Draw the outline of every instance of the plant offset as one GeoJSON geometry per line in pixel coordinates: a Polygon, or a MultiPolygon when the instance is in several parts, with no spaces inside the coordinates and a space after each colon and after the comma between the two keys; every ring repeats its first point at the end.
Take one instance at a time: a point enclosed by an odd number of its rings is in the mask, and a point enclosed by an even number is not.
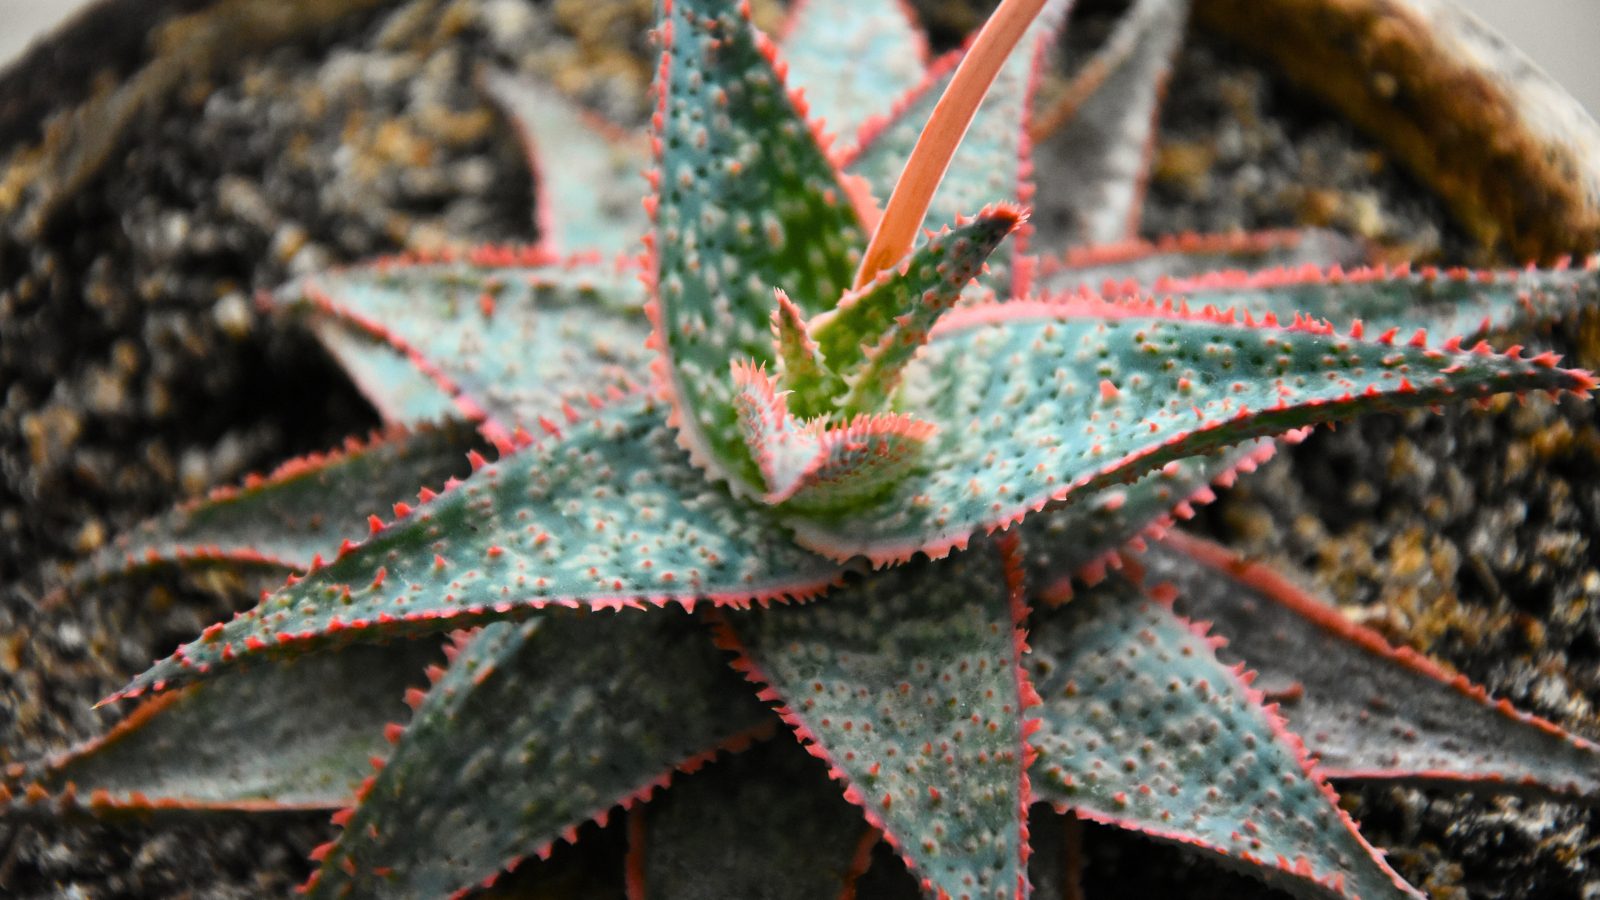
{"type": "Polygon", "coordinates": [[[1303,896],[1415,896],[1340,808],[1327,778],[1431,780],[1590,798],[1600,792],[1600,751],[1355,625],[1279,576],[1169,527],[1311,425],[1371,412],[1515,394],[1587,395],[1595,381],[1549,354],[1491,349],[1484,336],[1566,314],[1596,297],[1592,267],[1477,274],[1301,267],[1206,275],[1207,269],[1348,257],[1356,248],[1320,232],[1133,242],[1161,87],[1187,19],[1183,0],[1136,0],[1060,114],[1071,227],[1053,236],[1030,225],[1034,88],[1069,11],[1065,0],[1003,4],[999,22],[1023,33],[928,63],[905,12],[888,0],[807,0],[774,44],[739,7],[716,0],[671,0],[660,13],[657,103],[648,144],[590,121],[544,89],[491,77],[488,84],[522,119],[537,171],[541,246],[381,261],[304,280],[271,300],[312,327],[394,427],[375,440],[302,461],[149,523],[85,565],[73,591],[147,567],[176,564],[296,570],[254,609],[209,628],[114,696],[154,695],[108,738],[5,773],[0,799],[13,813],[334,808],[339,837],[316,851],[313,896],[440,895],[477,885],[625,811],[628,891],[673,897],[686,877],[702,895],[849,896],[883,839],[930,897],[1026,896],[1032,852],[1072,877],[1059,843],[1030,848],[1029,817],[1046,809],[1171,840],[1303,896]],[[603,202],[608,157],[649,167],[642,213],[603,202]],[[1252,672],[1291,687],[1264,697],[1252,672]]]}

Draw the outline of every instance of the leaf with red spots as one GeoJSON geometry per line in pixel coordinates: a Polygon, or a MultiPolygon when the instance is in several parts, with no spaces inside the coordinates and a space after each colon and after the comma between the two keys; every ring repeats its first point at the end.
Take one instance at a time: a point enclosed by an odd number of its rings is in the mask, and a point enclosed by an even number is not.
{"type": "Polygon", "coordinates": [[[809,508],[833,508],[858,503],[892,484],[913,466],[932,429],[895,413],[860,417],[832,427],[820,419],[802,423],[788,411],[785,394],[778,393],[764,370],[736,362],[733,371],[740,428],[764,482],[763,502],[809,508]]]}
{"type": "Polygon", "coordinates": [[[695,602],[736,603],[819,593],[843,574],[836,565],[796,547],[766,507],[737,502],[691,465],[674,442],[661,405],[634,398],[569,426],[563,437],[482,466],[460,485],[421,503],[304,577],[296,578],[253,609],[209,631],[135,679],[119,696],[130,696],[267,654],[290,654],[331,644],[445,630],[502,618],[518,618],[549,605],[597,608],[695,602]]]}
{"type": "Polygon", "coordinates": [[[654,342],[662,352],[657,371],[676,405],[674,423],[693,459],[746,494],[759,493],[760,476],[738,430],[728,367],[735,358],[774,363],[770,324],[773,288],[783,288],[807,317],[832,307],[851,282],[866,238],[849,190],[819,144],[772,61],[773,47],[748,19],[748,10],[715,0],[671,0],[658,29],[664,44],[656,90],[661,104],[654,121],[658,191],[653,201],[654,342]]]}
{"type": "Polygon", "coordinates": [[[845,794],[896,847],[929,893],[979,897],[1018,897],[1025,893],[1027,784],[1024,775],[1027,725],[1024,710],[1031,694],[1018,669],[1021,639],[1015,623],[1021,612],[1018,573],[1008,572],[995,545],[987,544],[938,562],[925,560],[868,576],[833,593],[822,603],[724,612],[718,619],[718,641],[740,655],[734,664],[764,688],[760,696],[785,703],[780,713],[845,785],[845,794]]]}
{"type": "Polygon", "coordinates": [[[640,819],[631,830],[629,869],[636,876],[629,897],[684,898],[758,898],[762,900],[813,900],[839,897],[860,861],[856,857],[864,841],[876,842],[876,833],[828,781],[824,766],[784,735],[677,780],[669,791],[629,814],[640,819]]]}
{"type": "Polygon", "coordinates": [[[898,409],[939,429],[922,456],[930,462],[897,483],[887,496],[848,515],[791,517],[800,543],[841,560],[860,554],[880,563],[906,559],[918,551],[938,556],[964,544],[972,534],[1005,526],[1048,504],[1086,496],[1180,459],[1247,439],[1368,412],[1529,390],[1588,392],[1594,381],[1585,373],[1556,368],[1550,358],[1535,359],[1342,336],[1329,327],[1302,323],[1284,327],[1240,324],[1230,316],[1178,312],[1152,303],[1107,304],[1087,300],[1060,303],[1016,302],[956,311],[943,319],[931,342],[907,373],[898,409]]]}
{"type": "Polygon", "coordinates": [[[834,135],[851,136],[871,114],[886,111],[892,99],[920,82],[927,56],[926,38],[916,23],[916,15],[903,0],[801,0],[792,6],[781,40],[783,59],[789,64],[788,81],[793,88],[804,93],[810,105],[811,117],[834,135]]]}
{"type": "Polygon", "coordinates": [[[1336,321],[1362,320],[1369,335],[1397,328],[1400,337],[1407,340],[1419,329],[1427,329],[1439,340],[1455,337],[1476,340],[1488,334],[1554,321],[1600,303],[1600,262],[1598,258],[1581,267],[1492,271],[1369,268],[1350,271],[1309,267],[1252,273],[1223,273],[1157,280],[1155,290],[1162,294],[1183,294],[1192,306],[1210,305],[1288,320],[1298,313],[1336,321]]]}
{"type": "Polygon", "coordinates": [[[515,252],[441,261],[383,263],[315,275],[278,292],[279,304],[309,303],[316,314],[329,316],[393,347],[445,390],[469,419],[484,420],[486,436],[506,443],[517,428],[538,433],[542,422],[559,423],[615,392],[631,390],[645,377],[647,330],[637,269],[630,265],[559,261],[536,249],[525,253],[529,266],[515,252]]]}
{"type": "Polygon", "coordinates": [[[1072,597],[1074,581],[1094,584],[1110,569],[1122,566],[1118,552],[1126,547],[1143,549],[1146,539],[1160,539],[1178,520],[1193,517],[1195,508],[1211,502],[1217,496],[1212,488],[1231,486],[1239,473],[1249,473],[1272,456],[1275,444],[1271,439],[1259,439],[1222,452],[1175,460],[1125,486],[1110,487],[1090,494],[1078,502],[1028,516],[1019,526],[1028,580],[1034,599],[1055,603],[1072,597]]]}
{"type": "MultiPolygon", "coordinates": [[[[949,165],[924,218],[924,227],[935,228],[969,211],[999,200],[1031,205],[1033,201],[1032,153],[1025,127],[1031,112],[1038,77],[1072,6],[1072,0],[1049,0],[1034,20],[1017,49],[1001,67],[949,165]]],[[[840,153],[848,172],[864,178],[880,202],[888,199],[921,132],[950,79],[959,60],[959,52],[935,63],[923,83],[897,100],[889,116],[868,121],[856,136],[855,146],[840,153]]],[[[990,260],[990,272],[979,280],[974,295],[985,290],[1002,298],[1028,292],[1028,276],[1018,265],[1026,247],[1027,228],[1022,230],[1009,249],[990,260]]]]}
{"type": "Polygon", "coordinates": [[[1137,235],[1162,96],[1181,43],[1189,13],[1190,0],[1135,0],[1104,46],[1083,67],[1073,84],[1073,90],[1033,122],[1038,166],[1051,171],[1068,172],[1072,176],[1045,180],[1039,205],[1062,213],[1065,221],[1049,223],[1060,236],[1056,244],[1117,242],[1137,235]]]}
{"type": "Polygon", "coordinates": [[[410,714],[401,699],[407,689],[425,683],[424,667],[442,660],[436,641],[404,641],[385,645],[351,646],[332,653],[268,662],[220,679],[205,681],[148,701],[104,736],[31,768],[22,776],[95,815],[161,810],[217,810],[334,809],[346,805],[370,769],[369,759],[387,754],[384,727],[410,714]]]}
{"type": "Polygon", "coordinates": [[[578,826],[593,820],[603,824],[615,806],[628,807],[667,783],[675,767],[697,767],[725,746],[736,748],[771,730],[771,717],[728,670],[700,626],[680,611],[658,610],[610,615],[552,614],[521,623],[494,623],[472,637],[423,699],[383,768],[361,792],[358,806],[337,818],[345,827],[336,841],[316,853],[322,864],[313,879],[312,896],[438,896],[491,879],[524,856],[546,856],[558,840],[573,840],[578,826]]]}
{"type": "Polygon", "coordinates": [[[1166,279],[1189,279],[1222,271],[1257,271],[1308,266],[1354,266],[1367,261],[1369,251],[1362,242],[1325,229],[1308,229],[1214,234],[1181,234],[1151,241],[1126,240],[1105,244],[1071,247],[1059,254],[1041,259],[1034,288],[1042,293],[1098,291],[1108,295],[1139,293],[1166,279]]]}
{"type": "Polygon", "coordinates": [[[395,500],[412,496],[419,486],[442,487],[449,479],[469,473],[468,452],[482,445],[472,428],[458,423],[406,432],[399,430],[365,444],[353,441],[340,450],[290,460],[268,476],[250,476],[241,487],[216,489],[207,499],[186,503],[123,534],[89,560],[74,580],[80,584],[164,565],[257,565],[283,569],[307,568],[320,553],[331,558],[342,539],[367,533],[370,513],[386,510],[395,500]]]}
{"type": "Polygon", "coordinates": [[[1327,778],[1416,781],[1594,797],[1600,796],[1600,748],[1506,704],[1493,701],[1482,688],[1412,651],[1392,647],[1376,633],[1351,622],[1337,610],[1265,566],[1245,561],[1223,548],[1178,532],[1143,557],[1151,577],[1173,582],[1179,589],[1178,608],[1191,617],[1207,620],[1228,643],[1218,654],[1227,661],[1241,661],[1260,674],[1256,686],[1278,701],[1290,727],[1304,738],[1327,778]]]}
{"type": "Polygon", "coordinates": [[[896,267],[883,271],[870,283],[843,296],[837,308],[818,317],[810,326],[827,370],[838,376],[838,384],[824,387],[822,395],[811,402],[823,412],[847,415],[885,412],[911,358],[928,340],[930,331],[939,318],[954,307],[964,289],[980,272],[998,245],[1027,219],[1025,214],[1006,204],[995,204],[970,217],[957,217],[954,229],[946,225],[896,267]]]}
{"type": "Polygon", "coordinates": [[[1360,836],[1326,784],[1314,773],[1302,747],[1237,670],[1220,663],[1202,632],[1120,577],[1112,577],[1056,609],[1035,608],[1027,668],[1043,700],[1043,726],[1033,739],[1039,754],[1030,771],[1039,797],[1085,818],[1191,846],[1300,895],[1373,898],[1422,896],[1404,883],[1360,836]]]}
{"type": "Polygon", "coordinates": [[[649,161],[649,147],[642,135],[625,130],[575,106],[553,88],[509,73],[490,71],[484,75],[484,87],[515,124],[533,175],[536,200],[535,217],[542,245],[565,252],[592,251],[608,259],[620,254],[635,254],[647,225],[638,197],[646,187],[642,174],[649,161]]]}

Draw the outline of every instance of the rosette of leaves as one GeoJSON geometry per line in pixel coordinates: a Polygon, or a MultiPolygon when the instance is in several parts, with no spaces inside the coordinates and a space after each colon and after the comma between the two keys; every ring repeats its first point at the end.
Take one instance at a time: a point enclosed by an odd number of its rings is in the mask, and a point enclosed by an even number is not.
{"type": "Polygon", "coordinates": [[[1500,329],[1561,315],[1594,298],[1593,267],[1472,273],[1302,266],[1361,249],[1318,232],[1133,241],[1159,97],[1188,13],[1183,0],[1137,0],[1058,110],[1066,227],[1032,231],[1034,92],[1071,4],[1009,0],[968,48],[930,62],[908,13],[894,2],[807,0],[774,43],[725,0],[670,0],[659,13],[658,106],[646,139],[598,124],[546,89],[491,77],[490,87],[522,122],[538,184],[543,245],[375,261],[289,285],[270,302],[303,317],[394,426],[376,439],[288,465],[147,524],[83,566],[73,591],[150,566],[203,564],[293,571],[253,609],[208,628],[111,698],[146,700],[104,739],[8,772],[0,796],[10,813],[332,808],[339,835],[314,853],[313,896],[431,896],[479,885],[624,810],[629,822],[625,889],[633,896],[851,896],[881,840],[930,897],[1023,897],[1035,876],[1071,880],[1058,844],[1031,847],[1029,822],[1047,809],[1173,841],[1302,896],[1416,896],[1340,807],[1329,778],[1434,781],[1588,798],[1597,792],[1597,748],[1353,624],[1288,580],[1170,527],[1308,426],[1364,413],[1526,393],[1588,395],[1594,380],[1546,355],[1494,350],[1483,338],[1500,329]],[[642,206],[617,202],[617,170],[649,168],[642,206]]]}

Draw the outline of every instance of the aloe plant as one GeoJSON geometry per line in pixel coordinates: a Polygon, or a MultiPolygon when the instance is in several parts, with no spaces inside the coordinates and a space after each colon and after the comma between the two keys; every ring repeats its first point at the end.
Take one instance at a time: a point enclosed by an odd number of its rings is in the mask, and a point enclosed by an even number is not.
{"type": "Polygon", "coordinates": [[[1367,413],[1526,392],[1588,396],[1595,380],[1546,353],[1496,352],[1483,337],[1591,302],[1594,267],[1483,273],[1301,266],[1360,248],[1317,232],[1134,241],[1160,90],[1186,21],[1185,0],[1139,0],[1051,118],[1068,154],[1069,234],[1032,232],[1034,86],[1069,12],[1066,0],[1007,0],[968,48],[933,62],[903,8],[880,0],[805,0],[775,43],[726,0],[667,0],[659,13],[657,107],[647,140],[596,123],[547,89],[492,76],[487,85],[521,120],[536,170],[542,245],[380,260],[287,285],[267,302],[305,320],[389,420],[391,430],[172,511],[86,563],[65,593],[148,567],[181,564],[293,570],[256,608],[213,625],[107,700],[152,696],[105,738],[6,773],[0,799],[11,812],[333,808],[339,836],[314,852],[313,896],[435,896],[483,883],[622,811],[628,816],[630,896],[848,896],[883,840],[930,897],[1026,896],[1030,879],[1030,819],[1044,808],[1177,842],[1303,896],[1415,897],[1340,807],[1327,779],[1410,779],[1590,798],[1600,791],[1597,748],[1356,625],[1284,577],[1171,527],[1312,425],[1367,413]],[[606,161],[649,168],[639,211],[607,203],[606,161]],[[1261,271],[1209,273],[1247,259],[1261,271]]]}

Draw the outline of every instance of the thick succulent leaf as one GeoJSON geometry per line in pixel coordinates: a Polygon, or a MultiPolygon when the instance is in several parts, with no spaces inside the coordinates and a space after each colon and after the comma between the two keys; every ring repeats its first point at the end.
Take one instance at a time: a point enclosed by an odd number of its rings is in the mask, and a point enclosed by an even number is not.
{"type": "Polygon", "coordinates": [[[792,520],[800,543],[840,559],[862,554],[879,563],[905,559],[919,551],[937,556],[963,544],[972,533],[1004,526],[1048,504],[1124,482],[1178,459],[1256,437],[1377,410],[1430,405],[1506,391],[1559,390],[1586,392],[1594,383],[1587,373],[1558,369],[1549,355],[1535,359],[1352,338],[1311,322],[1284,327],[1240,324],[1230,316],[1192,314],[1145,302],[1111,304],[1086,300],[1054,303],[1016,302],[956,311],[943,319],[928,347],[909,370],[900,409],[940,429],[923,455],[931,463],[900,481],[886,498],[846,516],[813,515],[792,520]]]}
{"type": "Polygon", "coordinates": [[[841,577],[836,565],[796,547],[765,507],[736,502],[689,463],[674,441],[662,406],[636,397],[568,428],[564,437],[481,466],[463,483],[411,509],[322,567],[292,582],[230,622],[217,624],[139,677],[116,696],[130,696],[268,653],[289,654],[324,645],[443,630],[501,618],[515,618],[549,605],[596,607],[712,601],[726,603],[817,593],[841,577]]]}
{"type": "Polygon", "coordinates": [[[647,361],[643,290],[632,265],[556,261],[541,251],[531,251],[527,260],[508,254],[501,266],[493,255],[455,262],[385,263],[322,274],[294,284],[279,293],[279,303],[309,302],[318,310],[393,346],[455,398],[463,415],[486,422],[485,433],[498,442],[506,442],[517,427],[538,432],[542,422],[560,422],[595,397],[630,389],[644,377],[647,361]]]}
{"type": "Polygon", "coordinates": [[[1104,577],[1107,569],[1121,567],[1120,549],[1144,549],[1147,540],[1162,539],[1177,520],[1193,517],[1195,508],[1215,500],[1213,486],[1230,487],[1240,472],[1249,473],[1272,456],[1276,445],[1272,439],[1258,439],[1215,454],[1193,456],[1173,461],[1127,485],[1102,489],[1075,503],[1029,516],[1019,525],[1027,579],[1033,599],[1054,603],[1064,602],[1074,594],[1074,581],[1094,584],[1104,577]]]}
{"type": "Polygon", "coordinates": [[[370,770],[369,759],[387,754],[384,726],[409,714],[401,699],[408,688],[425,683],[424,668],[441,660],[436,641],[404,641],[385,645],[350,646],[333,653],[270,662],[151,699],[103,737],[61,755],[26,776],[53,795],[60,795],[97,816],[126,811],[219,809],[250,810],[337,808],[346,805],[370,770]]]}
{"type": "Polygon", "coordinates": [[[609,259],[619,254],[635,254],[648,225],[638,199],[646,186],[642,174],[649,162],[648,144],[642,135],[626,131],[578,108],[550,86],[504,72],[490,71],[483,77],[488,93],[514,122],[534,176],[536,222],[542,244],[565,252],[594,251],[609,259]]]}
{"type": "Polygon", "coordinates": [[[387,423],[411,426],[443,421],[460,416],[452,397],[419,369],[403,354],[342,322],[325,320],[312,323],[311,330],[321,344],[346,373],[359,391],[387,423]]]}
{"type": "Polygon", "coordinates": [[[829,385],[837,382],[836,377],[821,360],[820,349],[811,334],[805,316],[781,288],[774,291],[776,304],[772,317],[776,377],[788,390],[791,411],[802,418],[819,417],[824,411],[821,404],[812,403],[811,399],[828,396],[829,385]]]}
{"type": "Polygon", "coordinates": [[[654,127],[658,166],[654,211],[655,343],[664,352],[657,369],[676,405],[675,425],[695,461],[731,481],[736,490],[754,494],[760,479],[737,427],[728,365],[735,358],[774,363],[770,323],[773,287],[783,288],[807,316],[831,307],[849,285],[865,241],[860,220],[840,175],[819,145],[772,63],[773,47],[748,19],[748,8],[723,0],[670,0],[660,30],[664,47],[656,89],[661,100],[654,127]]]}
{"type": "Polygon", "coordinates": [[[1207,620],[1228,643],[1218,654],[1226,660],[1240,660],[1260,675],[1256,686],[1281,703],[1280,710],[1319,760],[1320,771],[1330,778],[1403,779],[1451,784],[1479,783],[1496,789],[1515,788],[1600,797],[1600,748],[1504,703],[1497,703],[1479,686],[1412,651],[1392,647],[1376,633],[1353,623],[1333,608],[1263,565],[1247,562],[1223,548],[1177,532],[1142,558],[1151,577],[1171,581],[1179,588],[1179,609],[1191,617],[1207,620]]]}
{"type": "Polygon", "coordinates": [[[1184,295],[1190,304],[1234,308],[1260,316],[1270,313],[1286,321],[1298,313],[1335,321],[1363,320],[1367,330],[1375,333],[1396,328],[1404,338],[1423,328],[1440,337],[1480,338],[1488,333],[1525,327],[1558,319],[1600,302],[1600,260],[1592,260],[1582,267],[1498,271],[1382,269],[1324,270],[1309,268],[1254,273],[1221,273],[1155,282],[1157,293],[1184,295]]]}
{"type": "Polygon", "coordinates": [[[1061,129],[1049,138],[1040,140],[1036,150],[1038,167],[1071,175],[1044,181],[1044,190],[1059,192],[1056,196],[1041,195],[1041,207],[1064,212],[1065,221],[1050,223],[1061,243],[1104,243],[1125,240],[1137,234],[1162,94],[1173,67],[1188,18],[1190,0],[1136,0],[1104,46],[1087,64],[1079,79],[1093,78],[1092,92],[1067,98],[1072,107],[1059,109],[1054,126],[1061,129]]]}
{"type": "Polygon", "coordinates": [[[1035,608],[1028,669],[1043,700],[1044,725],[1034,738],[1039,754],[1031,770],[1039,797],[1082,817],[1197,847],[1300,895],[1373,898],[1417,896],[1361,837],[1328,786],[1315,775],[1303,749],[1240,674],[1216,660],[1211,641],[1162,602],[1148,597],[1121,577],[1113,577],[1057,609],[1035,608]]]}
{"type": "Polygon", "coordinates": [[[996,204],[985,208],[971,218],[957,217],[955,228],[945,227],[895,267],[880,273],[872,282],[844,296],[836,309],[818,318],[811,327],[827,370],[837,374],[840,383],[826,387],[826,398],[815,401],[824,411],[850,414],[886,412],[906,366],[927,340],[935,322],[956,305],[964,288],[977,276],[1000,243],[1026,220],[1026,215],[1010,205],[996,204]]]}
{"type": "Polygon", "coordinates": [[[468,453],[482,444],[471,426],[454,423],[437,427],[425,426],[411,432],[398,429],[365,443],[351,441],[341,450],[292,459],[267,476],[251,476],[238,488],[217,488],[206,498],[188,503],[123,533],[86,563],[75,579],[81,583],[159,566],[208,563],[261,565],[294,570],[312,565],[318,554],[333,555],[342,539],[367,532],[369,515],[425,486],[439,487],[469,472],[468,453]]]}
{"type": "Polygon", "coordinates": [[[765,485],[764,502],[805,507],[842,507],[879,493],[907,472],[917,460],[933,431],[924,424],[893,413],[859,417],[833,427],[822,421],[802,422],[789,412],[785,394],[777,392],[766,372],[749,364],[735,362],[733,372],[740,428],[765,485]]]}
{"type": "Polygon", "coordinates": [[[779,737],[678,780],[669,791],[629,815],[643,820],[631,830],[630,868],[638,876],[630,886],[630,900],[711,900],[715,898],[747,898],[751,900],[814,900],[839,897],[858,862],[855,855],[863,839],[877,834],[828,782],[825,768],[787,737],[779,737]]]}
{"type": "Polygon", "coordinates": [[[551,614],[520,623],[494,623],[470,638],[418,707],[388,761],[360,797],[334,844],[321,850],[313,896],[438,896],[492,878],[524,856],[546,855],[559,838],[571,840],[578,825],[607,818],[613,806],[632,804],[666,783],[674,767],[699,765],[728,743],[747,743],[757,731],[771,729],[771,717],[726,666],[698,623],[678,610],[657,610],[650,613],[551,614]]]}
{"type": "MultiPolygon", "coordinates": [[[[997,201],[1012,201],[1028,206],[1033,200],[1032,155],[1025,128],[1031,110],[1037,77],[1073,4],[1073,0],[1048,0],[1013,53],[1000,69],[957,150],[924,218],[924,228],[936,228],[967,212],[997,201]]],[[[925,124],[952,76],[959,56],[952,56],[934,65],[924,82],[897,101],[889,117],[869,122],[857,136],[855,148],[841,153],[848,172],[865,178],[878,200],[887,201],[925,124]]],[[[978,286],[1001,297],[1026,293],[1028,277],[1018,266],[1029,228],[1023,227],[1008,249],[990,260],[990,272],[978,280],[978,286]]]]}
{"type": "Polygon", "coordinates": [[[1059,255],[1040,260],[1034,288],[1041,293],[1101,291],[1108,295],[1136,293],[1148,290],[1163,279],[1188,279],[1220,271],[1257,271],[1286,267],[1359,265],[1367,260],[1369,250],[1361,242],[1330,230],[1309,229],[1213,234],[1183,234],[1151,241],[1129,240],[1106,244],[1071,247],[1059,255]]]}
{"type": "Polygon", "coordinates": [[[812,117],[834,135],[853,135],[872,114],[886,111],[891,100],[921,81],[928,51],[925,38],[905,0],[803,0],[792,7],[781,41],[783,60],[789,64],[788,81],[792,88],[805,93],[812,117]]]}
{"type": "Polygon", "coordinates": [[[1022,712],[1032,696],[1017,667],[1021,642],[1014,620],[1020,615],[1019,572],[1007,570],[997,546],[986,543],[966,553],[935,562],[926,560],[867,576],[815,604],[730,611],[719,617],[718,640],[740,655],[734,665],[765,687],[760,696],[785,703],[780,711],[813,753],[829,762],[831,775],[847,784],[845,794],[897,848],[929,893],[979,897],[1023,896],[1028,788],[1023,773],[1027,728],[1022,712]]]}

